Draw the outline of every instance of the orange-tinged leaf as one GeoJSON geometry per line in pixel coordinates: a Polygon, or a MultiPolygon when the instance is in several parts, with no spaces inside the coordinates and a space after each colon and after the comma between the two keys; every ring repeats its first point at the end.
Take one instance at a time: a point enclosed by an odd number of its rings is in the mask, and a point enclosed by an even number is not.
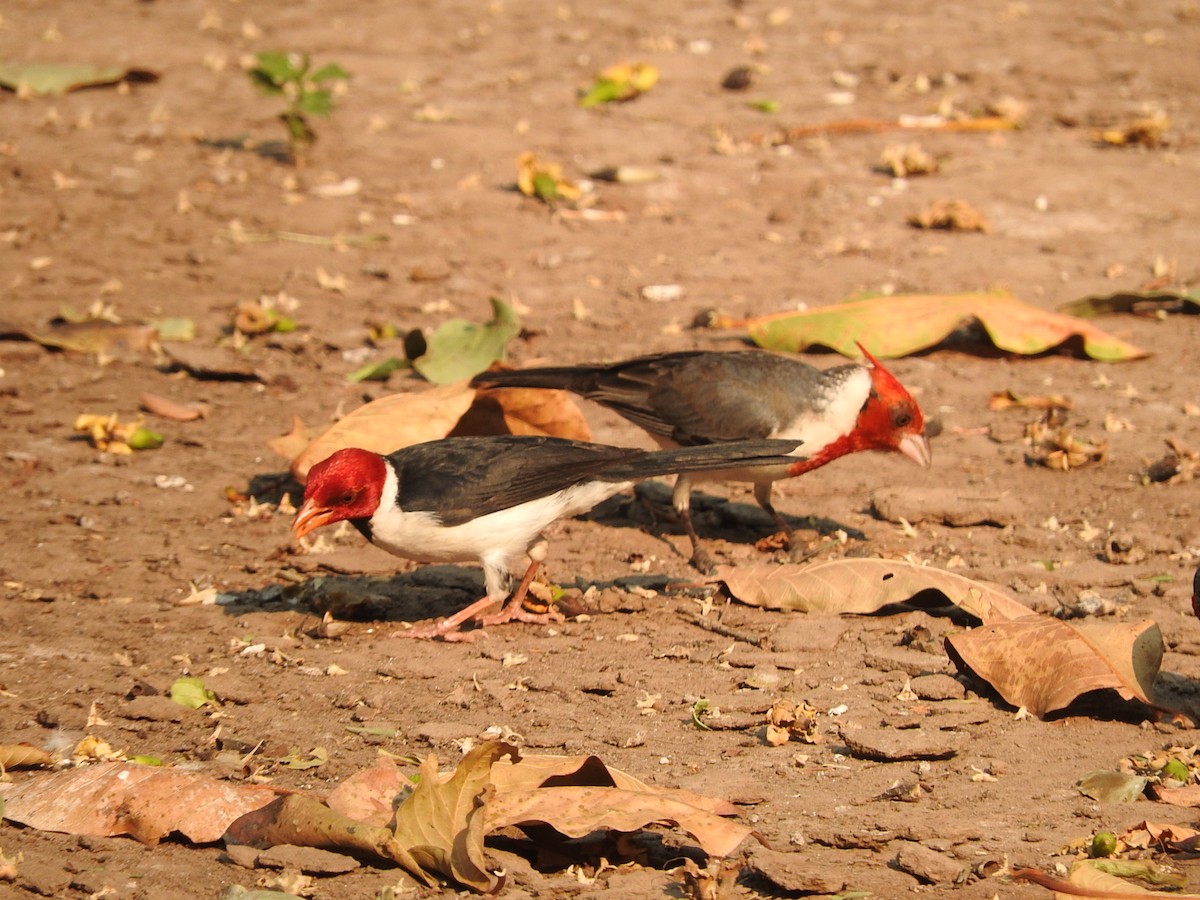
{"type": "Polygon", "coordinates": [[[583,414],[572,395],[565,391],[518,388],[479,389],[471,406],[451,431],[449,436],[508,434],[541,436],[545,435],[583,441],[591,441],[591,433],[583,414]]]}
{"type": "Polygon", "coordinates": [[[855,343],[860,341],[871,353],[880,358],[895,358],[933,347],[964,326],[978,322],[994,345],[1002,350],[1025,355],[1045,352],[1078,335],[1082,340],[1085,353],[1094,359],[1111,362],[1145,357],[1149,353],[1092,325],[1089,321],[1034,307],[1006,293],[970,293],[949,295],[902,295],[854,300],[802,312],[778,314],[749,320],[745,323],[753,342],[770,349],[796,353],[815,345],[825,346],[851,357],[858,355],[855,343]]]}
{"type": "Polygon", "coordinates": [[[330,809],[350,819],[380,826],[387,826],[394,816],[397,798],[407,789],[412,787],[412,783],[402,773],[394,760],[387,756],[381,756],[374,767],[356,772],[330,792],[326,801],[330,809]]]}
{"type": "Polygon", "coordinates": [[[303,421],[299,416],[293,415],[291,429],[287,434],[281,435],[266,441],[268,448],[279,455],[290,461],[296,459],[311,442],[311,438],[303,421]]]}
{"type": "Polygon", "coordinates": [[[693,836],[707,853],[723,857],[733,852],[753,830],[747,826],[720,817],[673,796],[671,791],[652,788],[645,791],[590,786],[573,787],[543,787],[533,791],[498,795],[487,802],[487,825],[488,831],[512,825],[544,824],[569,837],[581,837],[602,828],[631,833],[659,820],[673,822],[693,836]]]}
{"type": "Polygon", "coordinates": [[[130,835],[151,845],[176,830],[197,844],[219,840],[229,825],[244,814],[269,804],[277,795],[270,787],[231,784],[193,773],[116,761],[63,771],[9,785],[4,795],[4,818],[40,830],[103,836],[130,835]]]}
{"type": "MultiPolygon", "coordinates": [[[[556,786],[596,786],[643,792],[659,790],[618,769],[606,765],[597,756],[571,756],[540,755],[524,756],[515,763],[505,760],[498,761],[492,768],[492,782],[499,796],[542,788],[551,779],[556,786]]],[[[695,807],[720,816],[736,815],[738,810],[731,802],[698,794],[682,789],[671,789],[669,795],[695,807]]]]}
{"type": "Polygon", "coordinates": [[[373,825],[345,817],[310,796],[294,794],[278,798],[259,809],[253,810],[230,824],[226,836],[228,841],[259,846],[294,845],[334,851],[352,851],[361,855],[374,856],[397,863],[430,887],[436,882],[413,858],[387,827],[373,825]]]}
{"type": "Polygon", "coordinates": [[[952,573],[900,561],[876,559],[844,559],[805,565],[779,565],[771,564],[720,566],[711,580],[723,582],[733,597],[746,604],[763,608],[807,612],[871,614],[888,605],[907,601],[922,591],[936,590],[957,606],[986,623],[1001,622],[1031,614],[1032,610],[1010,597],[997,587],[952,573]]]}
{"type": "Polygon", "coordinates": [[[1163,640],[1157,623],[1148,620],[1133,624],[1090,621],[1072,624],[1048,616],[1032,615],[947,636],[947,647],[959,668],[968,668],[995,688],[1007,702],[1040,717],[1065,708],[1084,693],[1106,689],[1114,690],[1124,699],[1153,704],[1153,684],[1162,662],[1163,640]]]}
{"type": "Polygon", "coordinates": [[[23,742],[16,744],[0,744],[0,771],[22,768],[35,768],[50,765],[53,760],[50,753],[29,743],[23,742]]]}
{"type": "Polygon", "coordinates": [[[436,387],[425,391],[390,395],[380,398],[350,412],[309,444],[292,462],[291,470],[297,479],[303,483],[310,468],[340,448],[356,447],[384,454],[414,444],[445,437],[471,405],[475,392],[462,383],[436,387]]]}

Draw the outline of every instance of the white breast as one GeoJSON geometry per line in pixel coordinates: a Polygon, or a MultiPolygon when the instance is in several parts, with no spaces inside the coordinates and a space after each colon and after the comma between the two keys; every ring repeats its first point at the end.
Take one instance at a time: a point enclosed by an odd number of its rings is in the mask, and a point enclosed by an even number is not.
{"type": "MultiPolygon", "coordinates": [[[[577,515],[590,509],[598,503],[628,487],[629,483],[591,482],[570,488],[565,491],[482,516],[454,526],[443,526],[434,511],[404,511],[393,507],[381,508],[370,520],[373,543],[392,554],[421,562],[479,561],[487,567],[499,568],[511,572],[523,564],[528,552],[548,525],[560,518],[577,515]]],[[[389,466],[382,496],[396,496],[397,485],[394,471],[389,466]]]]}

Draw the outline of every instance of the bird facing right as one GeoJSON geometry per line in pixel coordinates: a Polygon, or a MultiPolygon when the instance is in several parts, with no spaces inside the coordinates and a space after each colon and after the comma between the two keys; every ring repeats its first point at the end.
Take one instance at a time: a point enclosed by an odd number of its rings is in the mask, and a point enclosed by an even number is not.
{"type": "Polygon", "coordinates": [[[796,359],[764,351],[688,351],[650,355],[608,365],[586,365],[483,372],[471,382],[477,386],[564,389],[608,407],[645,430],[663,448],[750,439],[776,438],[802,440],[797,461],[784,473],[743,468],[677,477],[672,502],[691,543],[693,565],[711,570],[712,560],[702,547],[690,517],[690,493],[695,480],[752,481],[755,497],[791,543],[791,529],[770,500],[774,480],[806,473],[848,454],[870,450],[900,453],[926,468],[932,461],[921,408],[906,388],[860,344],[867,363],[852,363],[821,370],[796,359]]]}

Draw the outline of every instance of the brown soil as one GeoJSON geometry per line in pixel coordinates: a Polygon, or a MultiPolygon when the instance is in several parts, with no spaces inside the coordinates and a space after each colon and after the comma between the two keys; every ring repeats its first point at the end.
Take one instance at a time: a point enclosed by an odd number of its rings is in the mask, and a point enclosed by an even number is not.
{"type": "MultiPolygon", "coordinates": [[[[989,861],[1052,869],[1068,842],[1145,820],[1194,823],[1193,811],[1156,804],[1100,805],[1078,794],[1075,781],[1128,755],[1197,739],[1108,698],[1049,722],[1021,717],[973,680],[961,699],[902,699],[907,678],[928,670],[953,673],[939,640],[959,622],[916,609],[867,618],[817,619],[718,603],[709,616],[761,646],[698,627],[694,595],[633,590],[630,575],[690,577],[684,537],[630,497],[552,529],[549,574],[558,584],[601,583],[586,621],[496,628],[473,645],[403,642],[394,623],[459,607],[479,591],[475,570],[401,564],[346,532],[320,555],[290,546],[287,515],[230,501],[227,487],[278,500],[284,464],[264,446],[298,415],[315,427],[371,397],[420,386],[403,375],[380,387],[348,386],[371,322],[429,329],[450,316],[485,319],[489,294],[519,301],[529,333],[512,356],[570,362],[689,347],[737,347],[737,338],[687,327],[705,307],[740,317],[829,302],[860,291],[952,292],[1003,287],[1046,309],[1088,294],[1197,282],[1200,103],[1200,18],[1194,3],[757,4],[483,4],[95,2],[69,5],[19,0],[5,6],[0,41],[7,59],[111,62],[159,71],[161,81],[31,100],[0,94],[0,275],[7,323],[41,328],[62,308],[110,302],[125,321],[187,315],[198,327],[191,350],[214,347],[239,303],[282,294],[297,299],[298,333],[252,340],[247,359],[265,381],[199,380],[131,350],[108,364],[14,340],[0,343],[3,629],[0,639],[0,742],[26,741],[67,753],[89,731],[131,752],[235,778],[216,753],[220,741],[264,742],[254,766],[279,785],[322,792],[386,752],[456,758],[458,742],[496,727],[535,752],[593,753],[643,779],[729,797],[776,848],[797,850],[801,866],[886,898],[928,891],[893,861],[917,841],[970,868],[989,861]],[[275,104],[253,92],[238,65],[244,55],[279,47],[338,61],[355,76],[302,169],[196,140],[280,136],[275,104]],[[623,221],[580,221],[512,191],[516,157],[525,149],[563,162],[571,178],[617,164],[652,167],[655,183],[600,184],[598,209],[623,211],[623,221]],[[1012,133],[856,133],[770,145],[780,127],[985,107],[1009,97],[1029,106],[1026,128],[1012,133]],[[151,419],[169,437],[163,449],[123,458],[100,454],[71,432],[78,413],[135,414],[142,391],[211,405],[210,417],[190,424],[151,419]],[[842,736],[915,722],[953,724],[970,738],[950,759],[884,763],[855,756],[842,736]],[[574,93],[599,67],[630,58],[654,62],[663,81],[633,104],[582,111],[574,93]],[[137,719],[127,697],[196,673],[229,698],[218,713],[137,719]],[[845,712],[822,718],[823,743],[765,747],[755,724],[778,695],[845,712]],[[991,220],[988,234],[914,230],[906,220],[938,199],[964,199],[991,220]],[[1171,119],[1166,148],[1102,148],[1092,134],[1159,110],[1171,119]],[[943,161],[940,174],[896,183],[873,169],[886,147],[914,140],[943,161]],[[340,614],[358,618],[340,638],[319,638],[313,593],[335,600],[356,590],[391,599],[340,614]],[[690,708],[702,696],[745,723],[743,730],[698,732],[690,708]],[[343,237],[336,245],[231,239],[243,231],[343,237]],[[293,771],[272,760],[322,746],[328,763],[293,771]],[[744,94],[719,86],[728,70],[748,63],[760,71],[744,94]],[[648,284],[681,284],[683,298],[656,304],[639,293],[648,284]],[[924,783],[917,803],[878,798],[895,783],[924,783]],[[226,605],[187,605],[194,586],[233,596],[226,605]],[[932,654],[913,659],[900,644],[924,627],[932,654]],[[755,666],[780,674],[776,687],[743,688],[755,666]],[[362,190],[341,198],[312,192],[351,177],[362,190]],[[344,294],[320,287],[317,270],[347,279],[344,294]],[[298,602],[265,589],[309,584],[298,602]],[[779,101],[774,118],[749,107],[755,98],[779,101]],[[353,733],[360,726],[396,728],[395,738],[353,733]],[[93,703],[108,725],[86,727],[93,703]]],[[[1093,589],[1120,618],[1158,620],[1168,647],[1160,689],[1165,704],[1199,714],[1200,628],[1186,605],[1200,540],[1196,482],[1140,485],[1138,475],[1172,437],[1200,449],[1194,317],[1115,318],[1102,325],[1155,353],[1145,361],[1105,366],[1065,352],[1024,360],[943,348],[892,366],[942,426],[930,472],[899,458],[851,457],[781,489],[778,499],[814,546],[839,527],[852,537],[819,553],[911,558],[997,582],[1046,612],[1093,589]],[[990,393],[1068,394],[1079,436],[1109,444],[1105,463],[1064,474],[1026,463],[1021,430],[1037,411],[988,412],[990,393]],[[916,523],[915,536],[871,513],[873,491],[949,487],[965,505],[1017,501],[1016,517],[1004,527],[916,523]],[[1105,431],[1107,415],[1132,428],[1105,431]]],[[[213,897],[226,884],[254,885],[263,874],[223,863],[221,848],[43,834],[4,823],[0,851],[24,858],[3,896],[213,897]]],[[[541,870],[497,849],[513,897],[678,896],[678,875],[652,868],[541,870]]],[[[700,528],[724,562],[766,562],[753,544],[769,527],[742,488],[713,489],[700,528]]],[[[368,868],[315,883],[314,897],[366,899],[407,880],[396,870],[368,868]]],[[[1048,897],[1041,887],[973,877],[957,897],[1048,897]]],[[[589,406],[597,440],[644,443],[633,426],[589,406]]],[[[771,884],[744,876],[738,895],[771,896],[771,884]]],[[[1176,861],[1200,891],[1195,863],[1176,861]]]]}

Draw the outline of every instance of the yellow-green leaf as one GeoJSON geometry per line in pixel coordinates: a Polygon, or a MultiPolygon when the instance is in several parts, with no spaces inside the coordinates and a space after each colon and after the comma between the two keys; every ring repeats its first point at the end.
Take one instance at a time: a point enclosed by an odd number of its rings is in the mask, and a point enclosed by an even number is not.
{"type": "Polygon", "coordinates": [[[870,297],[794,313],[772,315],[746,321],[750,337],[762,347],[795,353],[815,345],[825,346],[851,357],[858,355],[854,343],[859,342],[879,358],[895,358],[933,347],[961,328],[977,323],[997,348],[1021,355],[1043,353],[1077,336],[1082,339],[1085,354],[1100,361],[1113,362],[1145,357],[1149,353],[1080,319],[1032,306],[1007,293],[970,293],[946,295],[905,295],[870,297]]]}
{"type": "Polygon", "coordinates": [[[428,339],[426,352],[413,362],[413,367],[431,383],[443,385],[470,378],[484,371],[494,362],[503,358],[507,342],[520,332],[520,322],[514,310],[501,299],[492,297],[492,321],[482,325],[459,319],[450,320],[442,324],[428,339]]]}

